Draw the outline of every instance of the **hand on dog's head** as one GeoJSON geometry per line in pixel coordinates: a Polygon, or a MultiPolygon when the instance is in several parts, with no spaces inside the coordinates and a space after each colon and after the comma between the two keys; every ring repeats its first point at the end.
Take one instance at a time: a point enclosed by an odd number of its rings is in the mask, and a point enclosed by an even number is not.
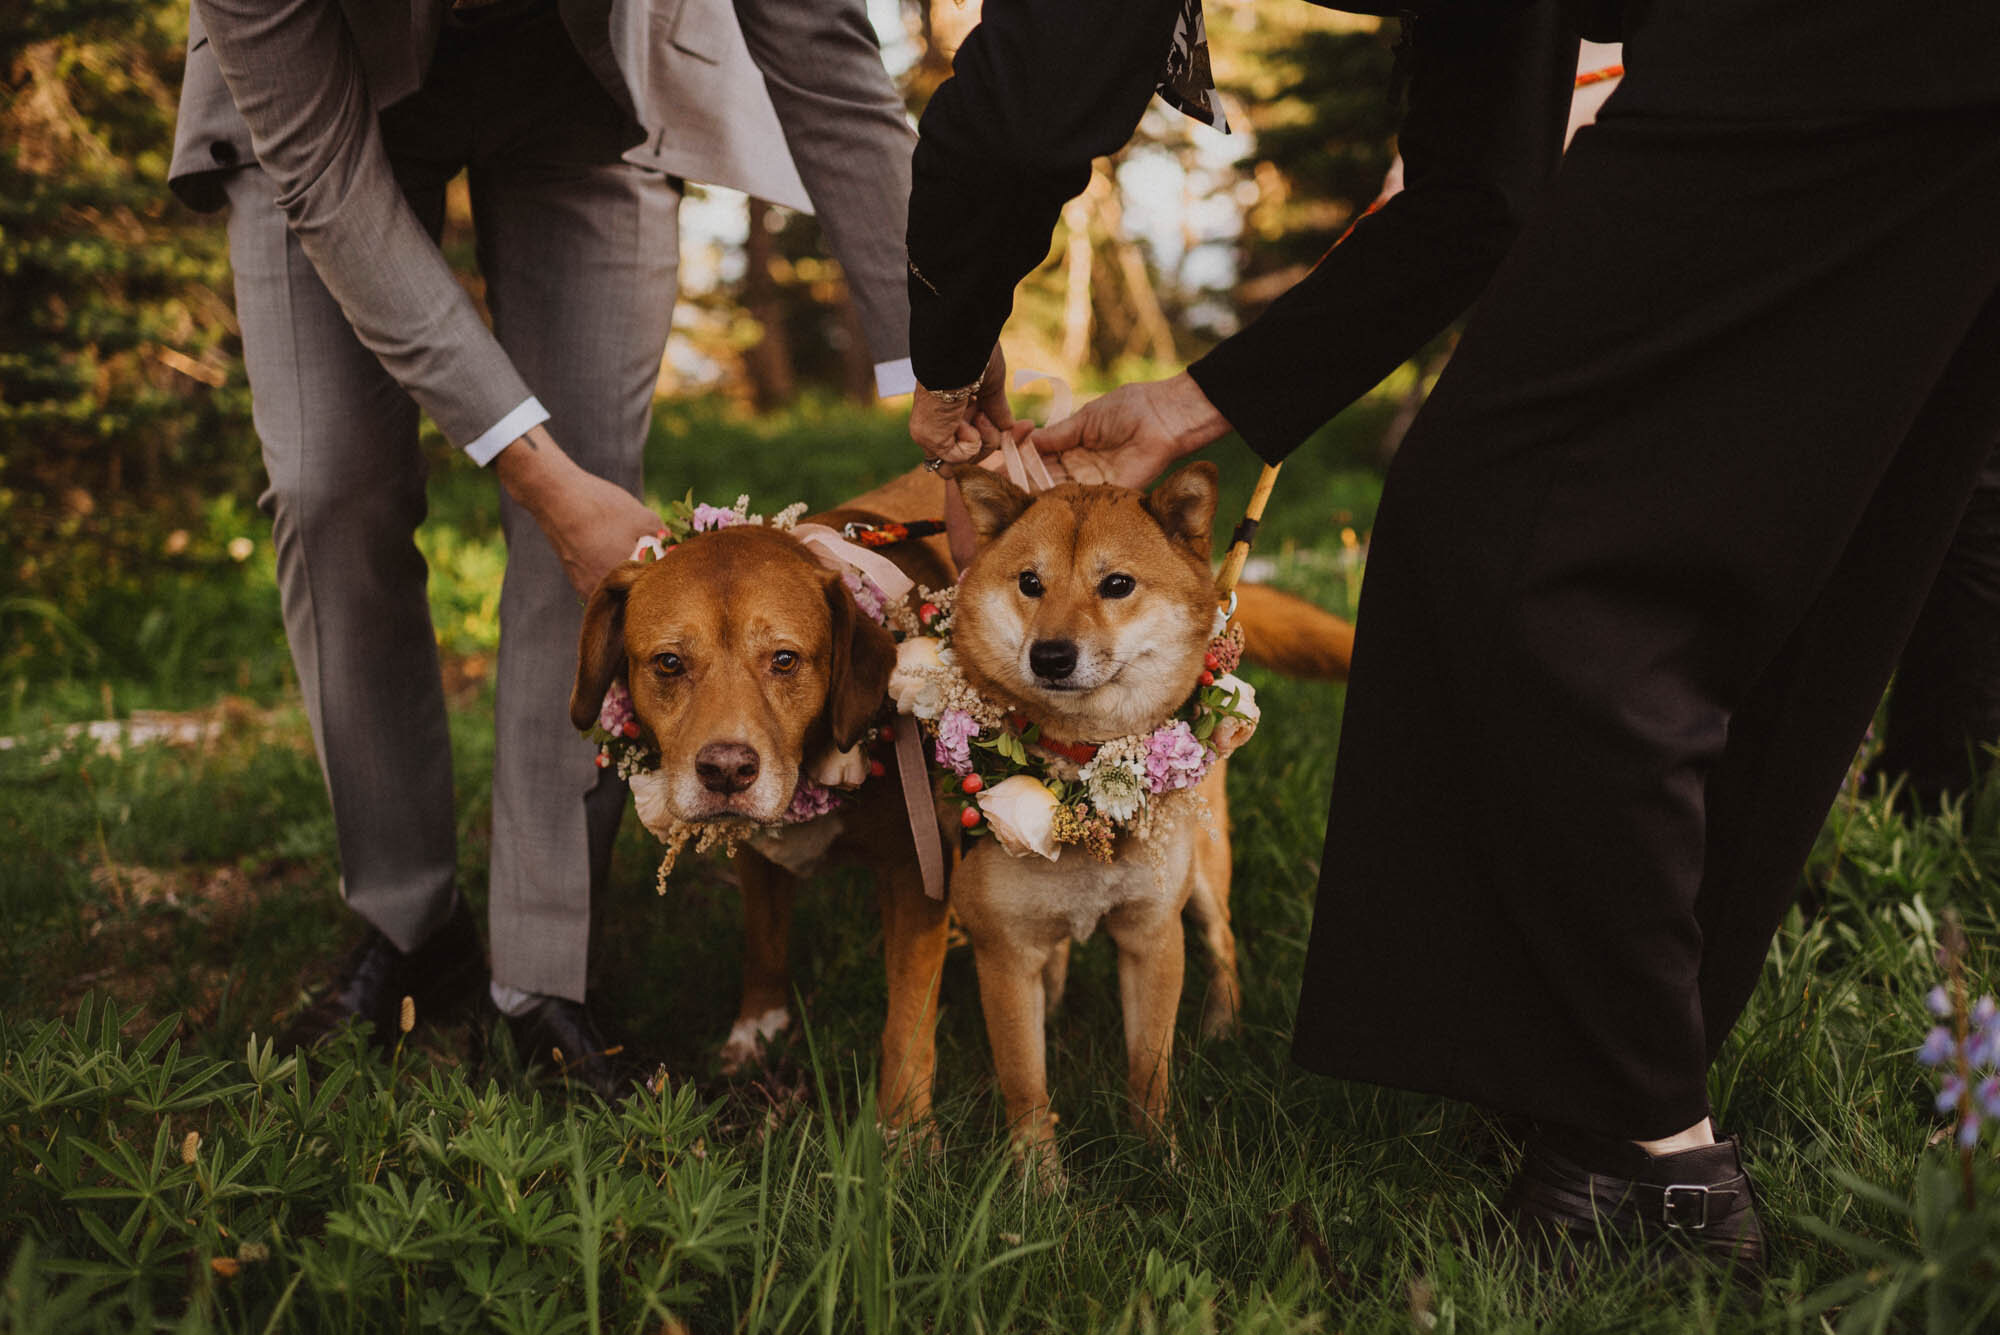
{"type": "Polygon", "coordinates": [[[626,680],[643,741],[658,752],[674,812],[682,821],[732,817],[773,821],[789,804],[801,765],[828,746],[842,750],[857,744],[883,706],[896,651],[890,634],[862,613],[839,575],[818,564],[795,539],[773,530],[744,526],[697,535],[652,563],[628,562],[612,570],[594,591],[584,613],[570,713],[579,730],[592,726],[611,683],[626,680]],[[724,763],[743,784],[734,790],[716,776],[724,763]]]}
{"type": "MultiPolygon", "coordinates": [[[[1204,460],[1182,466],[1143,498],[1143,505],[1170,539],[1186,544],[1204,563],[1212,556],[1212,526],[1219,499],[1219,473],[1214,464],[1204,460]]],[[[980,544],[983,548],[1021,516],[1038,499],[995,471],[967,469],[956,479],[980,544]]],[[[1046,494],[1140,494],[1127,488],[1071,483],[1056,487],[1046,494]]]]}

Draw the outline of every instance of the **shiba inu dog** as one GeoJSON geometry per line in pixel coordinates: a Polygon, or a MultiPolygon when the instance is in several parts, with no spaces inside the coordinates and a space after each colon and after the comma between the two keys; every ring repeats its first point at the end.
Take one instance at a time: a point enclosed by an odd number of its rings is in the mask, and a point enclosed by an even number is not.
{"type": "MultiPolygon", "coordinates": [[[[981,694],[1036,727],[1043,756],[1087,761],[1094,743],[1149,732],[1180,708],[1196,689],[1215,627],[1217,605],[1210,568],[1211,530],[1217,502],[1217,470],[1205,461],[1182,468],[1147,495],[1129,489],[1065,484],[1034,497],[993,474],[970,472],[959,480],[980,544],[959,585],[951,637],[957,669],[981,694]]],[[[1219,760],[1193,790],[1207,805],[1180,802],[1178,816],[1144,838],[1120,834],[1108,862],[1085,856],[1014,856],[995,839],[973,840],[952,880],[952,904],[973,945],[988,1034],[1010,1125],[1032,1166],[1057,1172],[1045,1066],[1044,1017],[1063,989],[1069,944],[1104,926],[1117,946],[1131,1113],[1142,1132],[1163,1135],[1176,1012],[1184,980],[1183,910],[1191,910],[1214,964],[1201,1024],[1207,1036],[1234,1030],[1241,992],[1229,910],[1230,852],[1222,764],[1219,760]]],[[[1272,595],[1258,605],[1297,624],[1251,636],[1282,647],[1289,667],[1316,675],[1344,675],[1349,632],[1345,624],[1307,605],[1272,595]]]]}

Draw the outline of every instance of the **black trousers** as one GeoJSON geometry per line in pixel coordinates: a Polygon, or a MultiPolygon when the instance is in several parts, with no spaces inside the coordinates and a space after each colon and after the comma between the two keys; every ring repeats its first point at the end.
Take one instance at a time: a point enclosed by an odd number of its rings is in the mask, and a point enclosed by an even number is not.
{"type": "Polygon", "coordinates": [[[1904,782],[1904,795],[1918,806],[1933,807],[1944,797],[1962,794],[1992,765],[1991,747],[2000,743],[2000,446],[1989,457],[1930,594],[1899,662],[1885,721],[1884,744],[1873,765],[1872,775],[1904,782]]]}
{"type": "Polygon", "coordinates": [[[1706,1113],[1705,1070],[1748,998],[1802,862],[1880,696],[2000,425],[2000,107],[1809,124],[1621,115],[1610,114],[1575,138],[1547,211],[1522,233],[1392,467],[1372,544],[1294,1050],[1298,1061],[1324,1073],[1447,1094],[1610,1135],[1649,1139],[1682,1129],[1706,1113]]]}

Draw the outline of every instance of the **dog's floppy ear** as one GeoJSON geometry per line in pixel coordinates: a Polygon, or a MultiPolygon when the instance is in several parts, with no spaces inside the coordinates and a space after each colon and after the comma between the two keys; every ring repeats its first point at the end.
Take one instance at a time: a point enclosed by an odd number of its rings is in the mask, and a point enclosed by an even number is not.
{"type": "Polygon", "coordinates": [[[646,567],[642,562],[628,560],[607,573],[590,597],[583,618],[579,639],[577,668],[570,705],[570,717],[577,730],[588,730],[598,718],[605,693],[614,681],[625,674],[627,666],[623,634],[627,595],[632,584],[646,567]]]}
{"type": "Polygon", "coordinates": [[[1017,519],[1031,504],[1033,498],[999,474],[975,467],[964,469],[957,481],[975,531],[982,542],[990,541],[1017,519]]]}
{"type": "Polygon", "coordinates": [[[1146,506],[1170,539],[1185,544],[1206,561],[1211,555],[1211,531],[1219,497],[1219,475],[1215,464],[1204,460],[1187,465],[1170,476],[1147,497],[1146,506]]]}
{"type": "Polygon", "coordinates": [[[889,678],[896,661],[896,645],[890,633],[861,612],[841,577],[830,576],[823,587],[831,616],[831,643],[827,715],[833,746],[844,751],[858,743],[886,700],[889,678]]]}

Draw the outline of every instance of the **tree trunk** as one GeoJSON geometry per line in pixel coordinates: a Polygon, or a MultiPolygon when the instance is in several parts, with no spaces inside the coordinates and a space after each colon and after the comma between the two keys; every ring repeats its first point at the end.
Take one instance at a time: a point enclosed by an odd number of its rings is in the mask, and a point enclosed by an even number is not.
{"type": "Polygon", "coordinates": [[[770,267],[776,251],[769,223],[771,205],[754,198],[749,201],[744,306],[763,331],[760,339],[743,353],[744,369],[751,383],[757,408],[766,411],[792,401],[796,388],[796,376],[784,325],[783,308],[770,267]]]}
{"type": "Polygon", "coordinates": [[[1062,212],[1068,231],[1066,254],[1066,286],[1062,348],[1062,360],[1073,377],[1083,369],[1089,356],[1092,311],[1090,299],[1093,265],[1093,255],[1090,233],[1090,209],[1086,199],[1080,197],[1069,202],[1062,212]]]}
{"type": "Polygon", "coordinates": [[[1143,254],[1125,233],[1122,220],[1122,207],[1115,181],[1100,172],[1104,184],[1100,191],[1097,178],[1092,181],[1092,193],[1096,195],[1097,216],[1115,256],[1136,321],[1135,333],[1148,355],[1159,362],[1174,362],[1177,358],[1171,327],[1167,320],[1148,271],[1143,254]]]}

